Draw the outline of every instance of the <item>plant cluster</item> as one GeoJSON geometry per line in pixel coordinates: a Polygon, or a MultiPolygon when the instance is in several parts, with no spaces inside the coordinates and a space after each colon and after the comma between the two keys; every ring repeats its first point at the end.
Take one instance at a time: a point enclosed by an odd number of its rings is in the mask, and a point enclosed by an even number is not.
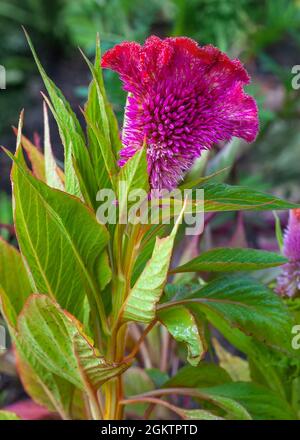
{"type": "MultiPolygon", "coordinates": [[[[204,206],[192,201],[183,203],[181,211],[168,225],[163,220],[155,224],[130,223],[100,224],[96,217],[98,191],[106,187],[116,192],[115,206],[122,218],[132,206],[129,196],[133,190],[157,188],[169,171],[168,164],[175,172],[185,148],[191,148],[189,123],[202,124],[192,118],[185,121],[185,137],[178,123],[177,132],[158,129],[167,145],[155,144],[155,123],[158,112],[143,91],[160,86],[152,81],[169,71],[165,89],[157,88],[156,108],[186,105],[189,110],[193,97],[189,94],[197,92],[197,116],[202,110],[207,118],[200,134],[207,137],[206,149],[216,140],[229,140],[233,134],[252,141],[257,131],[256,109],[253,99],[243,93],[243,84],[249,78],[240,64],[211,47],[200,48],[191,40],[183,39],[149,40],[144,47],[126,43],[115,48],[104,57],[103,65],[117,69],[129,91],[127,107],[126,160],[119,162],[122,143],[116,118],[108,101],[102,76],[100,46],[98,40],[94,65],[84,56],[92,75],[87,102],[83,110],[86,123],[85,133],[62,93],[48,77],[29,42],[48,94],[43,96],[45,129],[43,154],[22,134],[23,112],[18,123],[16,154],[5,151],[13,161],[12,174],[14,221],[19,250],[0,239],[0,287],[1,309],[11,335],[16,355],[18,373],[27,392],[32,399],[64,419],[122,419],[126,417],[151,417],[167,418],[173,415],[186,419],[298,419],[300,408],[299,396],[300,370],[299,354],[292,344],[297,302],[291,305],[273,291],[275,277],[265,283],[247,273],[278,267],[289,262],[286,257],[278,253],[242,248],[215,248],[193,255],[191,242],[181,257],[176,250],[184,239],[185,225],[181,222],[187,208],[195,215],[202,210],[208,215],[233,211],[266,211],[292,209],[299,206],[273,196],[245,187],[226,185],[218,179],[225,170],[195,179],[188,176],[183,184],[179,184],[183,169],[170,181],[181,193],[185,189],[204,189],[204,206]],[[47,107],[51,110],[58,126],[65,154],[64,171],[56,163],[51,147],[47,107]],[[189,82],[187,102],[182,95],[179,103],[174,93],[183,93],[172,82],[182,67],[189,82]],[[195,65],[203,70],[201,83],[187,71],[195,65]],[[148,105],[152,112],[149,120],[142,119],[139,111],[148,105]],[[163,92],[174,94],[172,102],[161,104],[163,92]],[[141,136],[141,129],[148,129],[150,123],[151,136],[141,136]],[[220,93],[226,105],[225,111],[219,104],[220,93]],[[232,346],[244,355],[232,353],[232,346]],[[129,143],[136,148],[128,154],[129,143]],[[224,344],[220,334],[232,345],[224,344]]],[[[159,202],[160,215],[164,219],[164,199],[159,202]]],[[[187,164],[203,153],[200,147],[187,164]]],[[[1,418],[16,417],[8,412],[1,412],[1,418]]],[[[181,116],[180,110],[175,116],[177,122],[181,116]]]]}

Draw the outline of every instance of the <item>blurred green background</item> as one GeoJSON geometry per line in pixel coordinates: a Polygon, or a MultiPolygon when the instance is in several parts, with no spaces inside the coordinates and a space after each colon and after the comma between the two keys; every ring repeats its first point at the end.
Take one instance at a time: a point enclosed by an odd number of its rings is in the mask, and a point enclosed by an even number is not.
{"type": "MultiPolygon", "coordinates": [[[[249,91],[257,98],[260,110],[261,133],[255,145],[244,146],[239,154],[235,177],[240,183],[271,188],[299,200],[298,190],[300,147],[300,131],[298,127],[299,109],[299,92],[292,89],[292,67],[300,63],[300,0],[294,0],[83,0],[54,0],[47,2],[40,0],[0,0],[0,62],[7,70],[7,89],[0,91],[0,144],[13,148],[14,140],[10,125],[16,125],[19,111],[24,107],[26,118],[25,129],[28,136],[37,141],[42,134],[41,99],[39,92],[43,88],[20,26],[26,27],[49,74],[64,92],[78,113],[78,108],[85,100],[89,76],[86,66],[77,49],[79,45],[89,56],[93,56],[96,31],[100,33],[103,51],[124,39],[142,41],[151,33],[161,36],[172,35],[185,35],[195,39],[201,44],[211,43],[226,51],[233,57],[239,56],[252,75],[252,84],[249,91]]],[[[109,95],[120,120],[125,98],[117,78],[112,72],[105,72],[109,95]]],[[[1,155],[1,189],[9,191],[9,162],[1,155]]],[[[54,128],[53,139],[58,157],[62,156],[58,138],[54,128]]]]}
{"type": "MultiPolygon", "coordinates": [[[[282,196],[296,202],[300,202],[300,92],[292,88],[292,67],[300,64],[300,0],[75,0],[0,0],[0,65],[5,66],[7,77],[6,90],[0,90],[0,144],[14,150],[15,137],[10,126],[17,124],[19,111],[25,107],[25,134],[38,145],[43,135],[42,102],[40,92],[43,86],[25,39],[21,26],[25,26],[49,75],[62,90],[80,118],[81,114],[79,108],[85,102],[90,75],[87,67],[78,50],[78,45],[93,59],[96,32],[100,33],[103,52],[123,39],[143,42],[148,35],[155,34],[162,37],[172,35],[186,35],[196,40],[201,44],[213,44],[225,51],[232,57],[239,57],[245,64],[252,77],[248,91],[256,97],[259,107],[261,131],[257,141],[249,146],[242,142],[235,143],[224,149],[222,145],[216,147],[212,153],[208,172],[230,164],[231,170],[228,180],[234,183],[244,184],[282,196]]],[[[247,224],[247,237],[252,245],[268,249],[268,239],[274,242],[274,223],[272,217],[252,216],[247,224]]],[[[9,174],[11,165],[5,154],[0,152],[0,224],[11,224],[12,218],[11,211],[9,174]]],[[[109,96],[121,123],[125,97],[117,76],[111,72],[105,71],[105,78],[109,96]]],[[[11,372],[7,367],[7,376],[0,376],[0,405],[16,400],[23,391],[18,385],[14,386],[7,378],[11,372]]],[[[53,120],[51,126],[52,143],[57,157],[62,160],[62,149],[53,120]]],[[[219,234],[222,239],[232,233],[232,218],[228,213],[229,229],[223,228],[219,234]]],[[[10,228],[0,227],[0,234],[9,239],[10,228]]],[[[12,365],[12,378],[15,371],[12,365]]]]}

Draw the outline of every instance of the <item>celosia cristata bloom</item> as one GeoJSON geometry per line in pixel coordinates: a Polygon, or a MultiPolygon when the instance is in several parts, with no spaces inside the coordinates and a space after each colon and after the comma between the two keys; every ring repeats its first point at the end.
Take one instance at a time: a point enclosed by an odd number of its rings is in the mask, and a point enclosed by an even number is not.
{"type": "Polygon", "coordinates": [[[290,211],[289,221],[288,226],[285,232],[283,253],[289,260],[289,262],[283,266],[282,273],[278,278],[277,291],[280,295],[292,297],[300,294],[300,209],[295,209],[290,211]]]}
{"type": "Polygon", "coordinates": [[[249,81],[249,76],[239,60],[233,60],[213,46],[200,47],[193,40],[184,37],[160,39],[152,35],[142,46],[134,42],[125,42],[115,46],[103,56],[102,67],[111,69],[118,72],[126,90],[129,94],[122,137],[124,147],[120,154],[120,167],[146,142],[149,179],[152,188],[174,188],[202,151],[211,148],[213,143],[230,140],[232,136],[240,137],[251,143],[255,138],[258,130],[257,106],[253,98],[244,93],[243,88],[249,81]]]}

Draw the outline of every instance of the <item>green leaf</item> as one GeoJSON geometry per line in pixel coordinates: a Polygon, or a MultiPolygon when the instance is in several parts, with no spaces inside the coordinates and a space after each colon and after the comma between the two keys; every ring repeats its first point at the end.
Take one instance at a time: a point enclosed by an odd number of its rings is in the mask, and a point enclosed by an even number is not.
{"type": "Polygon", "coordinates": [[[105,382],[114,377],[123,373],[131,365],[124,362],[119,364],[106,361],[103,356],[101,356],[96,351],[91,344],[78,333],[74,338],[74,350],[81,376],[87,388],[89,387],[96,390],[105,382]]]}
{"type": "Polygon", "coordinates": [[[95,274],[99,284],[101,291],[103,291],[107,286],[111,280],[112,278],[112,272],[109,263],[109,258],[107,250],[106,250],[102,252],[102,253],[96,261],[95,274]]]}
{"type": "Polygon", "coordinates": [[[108,234],[104,226],[97,223],[93,213],[77,199],[67,194],[49,187],[42,182],[35,179],[27,169],[19,149],[15,156],[9,155],[14,161],[12,176],[14,187],[15,211],[15,224],[21,251],[26,259],[36,287],[35,291],[49,294],[52,298],[56,298],[61,306],[77,317],[82,315],[85,293],[93,307],[96,302],[100,313],[101,305],[100,289],[93,271],[97,260],[103,252],[108,241],[108,234]]]}
{"type": "Polygon", "coordinates": [[[189,366],[182,367],[171,379],[164,384],[164,387],[182,387],[197,388],[208,387],[218,385],[232,381],[232,380],[228,373],[224,369],[217,365],[213,363],[209,363],[203,360],[197,367],[189,366]]]}
{"type": "Polygon", "coordinates": [[[274,196],[266,194],[256,191],[251,188],[236,186],[232,186],[224,184],[212,183],[203,186],[204,192],[204,202],[205,212],[231,211],[242,210],[253,210],[257,211],[272,210],[278,210],[291,209],[299,207],[298,205],[283,200],[274,196]]]}
{"type": "Polygon", "coordinates": [[[252,418],[247,409],[238,402],[230,398],[221,396],[216,394],[203,393],[202,389],[198,391],[203,395],[199,397],[210,402],[220,408],[224,410],[227,414],[226,418],[234,420],[251,420],[252,418]]]}
{"type": "Polygon", "coordinates": [[[58,375],[78,388],[83,389],[82,382],[73,348],[73,339],[78,330],[71,320],[49,297],[42,295],[32,295],[27,302],[18,318],[17,337],[21,345],[26,346],[27,350],[30,348],[34,355],[44,368],[53,373],[58,375]]]}
{"type": "Polygon", "coordinates": [[[234,381],[250,381],[250,373],[249,364],[246,360],[239,356],[232,354],[222,346],[216,338],[213,338],[213,346],[215,350],[217,356],[219,360],[219,365],[226,370],[234,381]]]}
{"type": "Polygon", "coordinates": [[[36,359],[30,347],[27,350],[20,342],[16,336],[17,324],[17,318],[27,299],[31,293],[31,289],[25,268],[23,264],[21,256],[17,250],[1,240],[0,245],[0,261],[1,283],[0,292],[2,313],[10,329],[11,336],[18,346],[16,352],[18,371],[23,385],[29,395],[38,403],[43,406],[47,407],[49,411],[55,411],[60,413],[63,418],[71,418],[70,409],[74,386],[42,366],[36,359]],[[24,360],[26,357],[30,359],[30,364],[24,360]],[[19,275],[13,277],[14,272],[19,275]]]}
{"type": "Polygon", "coordinates": [[[213,272],[249,271],[252,270],[260,270],[281,265],[287,262],[286,258],[276,253],[253,249],[233,248],[216,248],[203,253],[187,263],[172,270],[171,273],[208,271],[213,272]]]}
{"type": "MultiPolygon", "coordinates": [[[[146,371],[141,368],[133,366],[125,372],[124,377],[124,383],[125,393],[128,398],[132,396],[150,391],[154,389],[155,387],[153,382],[149,376],[146,371]]],[[[130,406],[130,411],[142,417],[148,405],[147,403],[137,403],[130,406]]]]}
{"type": "Polygon", "coordinates": [[[117,137],[119,138],[117,126],[112,127],[112,123],[111,116],[113,115],[106,97],[105,92],[102,75],[100,59],[99,47],[97,47],[95,66],[93,66],[83,53],[82,53],[92,73],[93,79],[89,89],[89,94],[88,101],[85,107],[85,115],[87,123],[87,128],[89,140],[89,148],[99,189],[104,188],[114,188],[114,178],[117,173],[116,159],[113,148],[116,138],[113,132],[117,131],[117,137]]]}
{"type": "Polygon", "coordinates": [[[22,146],[26,152],[30,161],[33,173],[39,180],[45,181],[46,177],[45,176],[45,161],[44,156],[40,150],[27,138],[23,135],[22,134],[21,139],[22,146]]]}
{"type": "Polygon", "coordinates": [[[188,181],[178,187],[181,190],[195,188],[200,187],[201,185],[213,182],[220,176],[222,177],[224,174],[225,178],[228,173],[229,168],[224,168],[206,176],[200,177],[196,178],[198,179],[188,181]]]}
{"type": "Polygon", "coordinates": [[[126,215],[127,217],[127,209],[129,205],[128,197],[130,193],[135,190],[143,190],[148,192],[149,188],[147,168],[146,148],[144,147],[135,153],[133,157],[128,160],[126,164],[122,167],[118,176],[118,196],[119,204],[120,218],[122,218],[126,215]]]}
{"type": "Polygon", "coordinates": [[[93,67],[84,55],[84,57],[88,64],[93,76],[93,81],[90,87],[91,97],[87,105],[87,112],[94,116],[90,119],[105,130],[105,138],[111,142],[109,142],[116,159],[118,157],[118,153],[122,146],[121,140],[119,134],[119,129],[117,119],[109,102],[106,94],[101,66],[101,52],[99,35],[97,35],[96,42],[96,53],[94,66],[93,67]],[[99,101],[92,98],[97,95],[99,96],[99,101]],[[88,110],[89,106],[91,109],[91,114],[88,110]]]}
{"type": "MultiPolygon", "coordinates": [[[[273,390],[281,397],[285,398],[285,391],[280,378],[276,370],[276,365],[270,355],[270,349],[267,348],[265,344],[260,342],[253,337],[245,334],[237,328],[233,328],[229,321],[219,315],[211,316],[211,321],[221,334],[235,347],[240,351],[247,355],[252,364],[254,364],[257,370],[265,380],[265,382],[271,390],[273,390]]],[[[278,351],[271,351],[275,354],[278,354],[278,351]]]]}
{"type": "Polygon", "coordinates": [[[72,194],[80,197],[82,193],[89,205],[95,207],[95,200],[97,189],[93,166],[92,166],[89,154],[85,144],[85,138],[81,127],[73,111],[61,92],[50,79],[47,75],[38,58],[31,41],[26,31],[25,34],[31,50],[51,100],[52,106],[46,97],[44,97],[52,112],[57,123],[64,148],[65,154],[65,179],[66,191],[72,194]],[[77,176],[73,163],[73,157],[76,162],[80,176],[77,176]]]}
{"type": "Polygon", "coordinates": [[[65,105],[59,102],[56,108],[53,99],[51,104],[47,97],[43,95],[44,99],[51,111],[58,125],[60,135],[64,148],[65,190],[70,194],[84,199],[87,204],[91,207],[96,208],[96,196],[98,189],[94,171],[84,135],[80,126],[78,127],[74,119],[75,115],[66,112],[65,105]]]}
{"type": "Polygon", "coordinates": [[[221,417],[217,416],[209,411],[197,409],[193,410],[189,410],[181,409],[180,413],[181,412],[184,419],[191,420],[225,420],[221,417]]]}
{"type": "Polygon", "coordinates": [[[66,380],[78,388],[84,390],[96,390],[105,382],[111,378],[122,373],[130,365],[126,363],[118,364],[112,364],[105,361],[103,357],[96,352],[92,345],[81,332],[79,325],[72,316],[63,312],[58,305],[52,301],[49,297],[42,295],[32,295],[27,302],[21,314],[18,319],[18,330],[17,343],[33,352],[36,358],[44,368],[66,380]]]}
{"type": "MultiPolygon", "coordinates": [[[[236,420],[250,420],[251,416],[247,410],[242,404],[235,400],[230,397],[225,397],[217,393],[210,393],[210,390],[215,388],[194,388],[194,387],[190,389],[188,388],[179,388],[175,389],[171,388],[169,391],[175,394],[180,390],[182,392],[179,394],[190,396],[205,403],[211,404],[224,411],[226,414],[225,418],[236,420]]],[[[222,385],[219,386],[222,387],[222,385]]]]}
{"type": "MultiPolygon", "coordinates": [[[[11,225],[13,222],[13,217],[12,208],[11,197],[7,194],[4,192],[0,192],[0,222],[4,225],[11,225]]],[[[0,226],[0,236],[7,240],[8,239],[10,234],[8,229],[4,228],[2,229],[0,226]]]]}
{"type": "MultiPolygon", "coordinates": [[[[102,74],[100,60],[97,64],[93,65],[81,50],[81,53],[89,68],[91,72],[93,79],[91,86],[95,88],[96,94],[89,103],[87,104],[93,108],[93,116],[99,116],[99,128],[100,126],[104,138],[108,144],[110,144],[110,140],[109,125],[103,93],[102,92],[104,91],[102,74]],[[97,96],[97,99],[94,103],[94,100],[97,96]]],[[[92,119],[96,124],[96,117],[92,119]]],[[[97,59],[97,53],[96,56],[97,59]]]]}
{"type": "Polygon", "coordinates": [[[163,386],[169,379],[169,376],[167,372],[163,371],[162,371],[158,368],[148,368],[145,370],[148,375],[155,385],[155,387],[159,388],[163,386]]]}
{"type": "Polygon", "coordinates": [[[217,396],[218,398],[222,397],[232,399],[242,405],[251,415],[253,419],[270,420],[293,420],[297,419],[297,415],[293,411],[288,402],[280,398],[279,396],[267,389],[252,383],[234,382],[235,383],[226,384],[210,388],[201,389],[201,391],[213,398],[217,396]]]}
{"type": "Polygon", "coordinates": [[[236,327],[248,335],[252,335],[257,339],[280,349],[284,349],[290,352],[290,343],[287,336],[291,331],[292,321],[287,309],[281,299],[269,289],[257,281],[249,277],[228,276],[214,280],[194,294],[193,297],[181,302],[189,305],[195,313],[204,314],[210,322],[214,324],[218,322],[219,317],[225,319],[231,326],[236,327]]]}
{"type": "Polygon", "coordinates": [[[153,235],[144,245],[142,242],[142,246],[141,248],[133,269],[131,280],[131,286],[133,286],[141,274],[147,263],[150,259],[155,245],[156,240],[156,236],[162,238],[163,236],[163,229],[161,229],[158,233],[154,234],[153,235]]]}
{"type": "Polygon", "coordinates": [[[17,341],[16,360],[17,360],[18,372],[24,388],[28,394],[34,401],[43,406],[52,412],[58,412],[64,420],[72,418],[72,403],[75,391],[76,388],[68,381],[53,373],[43,366],[36,358],[30,347],[25,346],[21,341],[17,341]]]}
{"type": "Polygon", "coordinates": [[[156,309],[156,305],[159,301],[163,291],[166,282],[176,234],[184,212],[185,205],[170,235],[164,238],[156,238],[156,241],[152,256],[130,292],[123,306],[123,321],[134,321],[146,323],[150,323],[155,317],[156,309]]]}
{"type": "Polygon", "coordinates": [[[64,190],[64,179],[65,177],[62,171],[57,165],[53,154],[52,149],[50,138],[50,129],[49,124],[47,107],[45,102],[43,103],[44,121],[44,145],[45,167],[45,171],[46,183],[50,186],[57,189],[64,190]]]}
{"type": "Polygon", "coordinates": [[[187,359],[190,364],[194,366],[198,364],[205,354],[207,348],[203,335],[204,331],[202,327],[202,323],[198,322],[194,315],[186,308],[182,306],[178,306],[158,312],[158,317],[161,323],[165,326],[176,341],[186,343],[188,350],[188,355],[187,359]]]}
{"type": "Polygon", "coordinates": [[[0,420],[21,420],[15,413],[8,411],[0,410],[0,420]]]}
{"type": "Polygon", "coordinates": [[[197,281],[199,280],[195,280],[191,282],[177,282],[174,284],[169,283],[165,285],[164,293],[163,298],[162,296],[161,303],[163,303],[169,301],[176,301],[183,300],[192,296],[193,296],[193,293],[198,292],[199,288],[205,283],[197,281]]]}
{"type": "Polygon", "coordinates": [[[284,240],[283,233],[281,227],[280,219],[275,211],[274,210],[273,214],[275,218],[275,229],[277,241],[280,251],[282,251],[283,247],[284,240]]]}
{"type": "MultiPolygon", "coordinates": [[[[90,143],[89,143],[93,166],[94,166],[98,189],[115,188],[115,179],[117,172],[117,168],[115,159],[112,151],[111,146],[107,141],[103,135],[98,125],[94,123],[89,118],[87,111],[85,115],[87,121],[90,143]]],[[[95,97],[89,99],[99,99],[95,97]]]]}
{"type": "Polygon", "coordinates": [[[28,276],[21,256],[17,249],[10,245],[1,238],[0,239],[0,293],[2,309],[2,312],[10,326],[15,327],[16,323],[16,319],[23,307],[26,300],[32,292],[32,291],[28,276]]]}

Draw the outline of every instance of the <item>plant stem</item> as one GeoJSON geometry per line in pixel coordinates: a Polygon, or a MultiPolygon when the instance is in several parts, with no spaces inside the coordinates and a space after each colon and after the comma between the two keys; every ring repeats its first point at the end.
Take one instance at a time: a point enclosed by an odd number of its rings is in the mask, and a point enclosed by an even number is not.
{"type": "Polygon", "coordinates": [[[130,360],[134,358],[138,352],[141,344],[143,343],[147,335],[152,329],[156,323],[157,321],[158,320],[153,320],[146,328],[145,330],[136,344],[132,351],[124,360],[130,360]]]}
{"type": "Polygon", "coordinates": [[[103,419],[103,415],[98,402],[97,394],[92,391],[88,394],[89,398],[89,403],[91,415],[93,420],[99,420],[103,419]]]}
{"type": "Polygon", "coordinates": [[[117,400],[118,392],[117,379],[115,378],[109,381],[106,386],[106,391],[105,395],[106,399],[105,404],[105,410],[104,419],[107,420],[114,420],[116,419],[117,405],[118,405],[117,400]]]}
{"type": "MultiPolygon", "coordinates": [[[[122,419],[123,415],[123,408],[120,408],[119,402],[123,397],[123,387],[122,374],[116,378],[111,379],[106,385],[105,390],[105,408],[104,419],[109,420],[117,420],[122,419]]],[[[109,343],[109,349],[107,355],[107,359],[113,362],[119,363],[123,361],[126,341],[127,326],[123,325],[120,329],[113,332],[112,337],[109,343]]]]}
{"type": "MultiPolygon", "coordinates": [[[[185,395],[193,397],[197,397],[201,398],[205,400],[211,400],[210,396],[206,395],[208,394],[203,393],[197,389],[184,387],[176,387],[172,388],[158,389],[150,391],[134,396],[130,397],[130,400],[135,400],[143,398],[156,397],[160,397],[164,395],[185,395]]],[[[127,399],[126,400],[121,401],[126,403],[127,399]]]]}
{"type": "Polygon", "coordinates": [[[169,334],[167,330],[163,327],[161,328],[162,336],[162,344],[161,353],[160,370],[164,372],[167,371],[168,367],[169,344],[170,340],[169,334]]]}
{"type": "Polygon", "coordinates": [[[184,418],[183,415],[183,411],[181,410],[177,407],[173,405],[168,402],[158,398],[152,397],[140,397],[138,398],[133,398],[121,400],[120,403],[122,405],[133,404],[137,403],[148,402],[154,405],[159,405],[164,406],[173,412],[174,412],[182,418],[184,418]]]}
{"type": "MultiPolygon", "coordinates": [[[[150,357],[148,348],[145,343],[144,339],[140,341],[142,337],[141,333],[137,324],[132,323],[130,326],[130,332],[131,336],[134,340],[135,344],[135,346],[138,345],[138,351],[145,368],[148,369],[152,368],[152,362],[150,357]]],[[[132,349],[132,351],[128,356],[128,357],[132,357],[133,351],[132,349]]],[[[146,333],[148,334],[151,329],[146,333]]]]}
{"type": "MultiPolygon", "coordinates": [[[[121,311],[130,290],[130,285],[133,268],[139,251],[141,240],[145,232],[140,225],[130,227],[126,232],[123,225],[117,225],[115,233],[111,258],[114,264],[112,266],[114,270],[112,282],[112,308],[111,321],[112,331],[107,340],[107,351],[106,356],[109,361],[119,363],[126,360],[130,357],[124,359],[126,346],[127,324],[122,323],[122,315],[121,311]]],[[[105,387],[105,405],[104,418],[107,420],[118,420],[123,419],[124,406],[119,403],[123,400],[123,381],[122,374],[116,378],[109,380],[105,387]]],[[[135,349],[132,356],[133,358],[136,354],[146,334],[135,349]]]]}

